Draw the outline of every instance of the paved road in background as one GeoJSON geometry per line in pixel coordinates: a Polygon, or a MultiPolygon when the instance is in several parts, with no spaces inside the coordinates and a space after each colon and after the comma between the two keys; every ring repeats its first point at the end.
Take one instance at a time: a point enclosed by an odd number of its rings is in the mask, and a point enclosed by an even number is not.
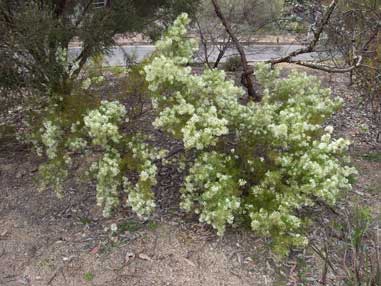
{"type": "MultiPolygon", "coordinates": [[[[245,49],[247,56],[249,62],[265,61],[287,55],[289,53],[302,47],[301,45],[262,45],[256,45],[246,46],[245,49]]],[[[153,45],[135,45],[131,46],[125,46],[112,48],[110,54],[105,57],[105,65],[112,66],[118,66],[125,65],[125,61],[126,55],[132,56],[139,62],[152,53],[155,48],[153,45]]],[[[315,53],[311,53],[297,56],[295,59],[307,61],[319,58],[319,54],[315,53]]],[[[222,60],[223,63],[227,58],[238,54],[235,49],[228,49],[225,54],[225,56],[222,60]]],[[[69,49],[69,54],[72,56],[78,55],[82,48],[76,48],[74,47],[69,49]]],[[[211,62],[216,59],[219,52],[215,49],[211,54],[210,59],[211,62]]],[[[195,61],[202,62],[199,60],[195,59],[195,61]]]]}

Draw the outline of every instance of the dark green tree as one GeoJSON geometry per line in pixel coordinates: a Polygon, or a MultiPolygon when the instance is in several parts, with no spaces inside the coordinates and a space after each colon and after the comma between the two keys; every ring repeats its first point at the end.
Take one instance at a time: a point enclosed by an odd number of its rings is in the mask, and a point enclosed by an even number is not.
{"type": "Polygon", "coordinates": [[[120,33],[144,31],[145,27],[164,26],[167,21],[171,21],[179,11],[186,11],[191,12],[197,1],[169,0],[106,0],[102,1],[82,0],[0,0],[0,85],[1,89],[24,86],[32,86],[40,90],[48,89],[53,92],[70,93],[70,82],[76,78],[84,66],[92,56],[102,53],[107,53],[114,44],[114,36],[120,33]],[[82,50],[72,62],[76,63],[69,67],[63,65],[59,55],[68,48],[69,43],[74,40],[82,41],[82,50]]]}

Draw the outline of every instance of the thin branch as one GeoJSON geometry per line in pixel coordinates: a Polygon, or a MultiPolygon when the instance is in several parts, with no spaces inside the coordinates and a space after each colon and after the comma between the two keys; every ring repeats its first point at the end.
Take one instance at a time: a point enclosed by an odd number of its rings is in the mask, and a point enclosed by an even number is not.
{"type": "Polygon", "coordinates": [[[298,55],[309,53],[313,52],[316,46],[320,39],[321,35],[324,30],[325,27],[328,23],[338,3],[338,0],[333,0],[329,6],[326,12],[317,26],[317,30],[312,33],[314,33],[314,37],[309,44],[305,47],[294,51],[283,57],[282,57],[268,61],[266,62],[271,63],[272,66],[283,62],[290,63],[292,60],[292,58],[298,55]]]}
{"type": "Polygon", "coordinates": [[[327,264],[334,274],[335,273],[336,273],[335,269],[330,260],[329,261],[328,253],[323,254],[321,250],[312,242],[310,244],[311,249],[327,264]]]}
{"type": "Polygon", "coordinates": [[[210,69],[211,67],[211,66],[209,62],[208,51],[207,42],[206,40],[200,24],[197,18],[196,17],[195,22],[199,30],[200,37],[201,43],[203,47],[205,59],[205,62],[210,69]]]}
{"type": "Polygon", "coordinates": [[[352,71],[356,68],[360,66],[362,61],[362,57],[360,56],[359,56],[355,65],[349,67],[343,68],[339,68],[332,66],[312,63],[303,61],[288,61],[288,63],[294,64],[306,67],[313,69],[320,70],[329,73],[347,73],[352,71]]]}

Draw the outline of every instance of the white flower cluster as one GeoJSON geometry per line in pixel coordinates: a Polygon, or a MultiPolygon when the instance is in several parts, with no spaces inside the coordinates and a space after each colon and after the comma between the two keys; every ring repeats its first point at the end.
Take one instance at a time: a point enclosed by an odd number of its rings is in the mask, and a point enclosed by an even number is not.
{"type": "Polygon", "coordinates": [[[37,149],[42,155],[42,150],[44,149],[48,159],[48,161],[39,167],[40,183],[40,191],[45,189],[50,186],[55,192],[58,197],[62,197],[63,189],[62,187],[65,180],[68,175],[68,169],[71,165],[72,161],[70,157],[66,154],[63,151],[62,141],[63,133],[62,129],[58,123],[54,123],[49,120],[43,121],[43,126],[40,130],[41,142],[44,148],[36,144],[37,149]]]}
{"type": "MultiPolygon", "coordinates": [[[[348,149],[349,141],[342,139],[332,140],[331,135],[334,129],[330,126],[323,130],[322,124],[340,105],[341,101],[332,99],[329,90],[320,88],[320,84],[315,78],[300,74],[294,73],[285,79],[274,79],[277,72],[271,71],[268,66],[259,65],[256,70],[262,86],[267,87],[262,104],[255,107],[249,107],[248,113],[242,115],[241,121],[247,123],[240,126],[240,138],[246,145],[256,141],[261,143],[263,149],[267,154],[267,162],[254,163],[253,175],[263,173],[261,180],[250,188],[250,199],[251,203],[246,205],[251,221],[252,229],[261,233],[292,245],[302,245],[306,243],[306,238],[297,233],[302,223],[302,218],[295,216],[295,210],[308,205],[313,205],[317,197],[333,205],[340,190],[351,189],[350,177],[356,174],[355,169],[344,165],[342,158],[348,149]],[[256,113],[251,116],[257,120],[251,121],[247,117],[251,113],[256,113]],[[266,207],[261,203],[267,201],[266,207]],[[268,167],[264,163],[271,163],[268,167]]],[[[247,158],[255,162],[255,158],[247,158]]]]}
{"type": "Polygon", "coordinates": [[[174,25],[163,39],[156,44],[159,54],[151,63],[145,67],[146,79],[149,83],[149,88],[153,93],[153,105],[160,113],[153,126],[163,129],[178,138],[182,139],[186,149],[196,148],[202,150],[210,146],[215,146],[220,138],[228,133],[228,119],[224,116],[234,116],[230,107],[232,103],[237,105],[235,95],[240,96],[243,92],[230,81],[226,81],[223,73],[216,71],[205,72],[202,76],[192,75],[191,68],[183,65],[191,60],[194,44],[185,39],[186,30],[185,25],[190,21],[184,13],[176,20],[174,25]]]}
{"type": "Polygon", "coordinates": [[[91,77],[93,78],[90,77],[82,81],[81,88],[85,90],[88,90],[92,84],[98,84],[102,83],[105,79],[104,76],[100,75],[102,76],[91,77]]]}
{"type": "MultiPolygon", "coordinates": [[[[110,216],[112,212],[120,203],[120,192],[123,188],[128,194],[128,203],[137,214],[142,217],[147,217],[153,210],[155,206],[154,195],[151,188],[156,184],[156,175],[157,169],[152,160],[161,159],[167,154],[164,150],[159,150],[151,148],[142,141],[139,136],[125,136],[119,132],[121,123],[125,120],[126,110],[124,106],[117,102],[102,101],[98,109],[89,111],[83,118],[84,127],[80,128],[81,122],[72,123],[71,130],[73,136],[68,139],[66,145],[70,151],[90,151],[91,147],[84,138],[90,137],[93,145],[97,147],[97,152],[102,151],[103,155],[98,161],[92,164],[89,174],[93,174],[97,181],[96,192],[97,190],[97,205],[103,207],[103,213],[106,217],[110,216]],[[127,170],[136,170],[140,173],[138,181],[135,185],[131,184],[123,173],[127,170]]],[[[50,124],[46,126],[51,130],[50,124]]]]}
{"type": "Polygon", "coordinates": [[[215,106],[211,106],[209,109],[204,111],[203,108],[200,108],[200,115],[194,113],[181,130],[183,134],[184,146],[188,149],[195,148],[201,150],[206,146],[210,145],[214,146],[217,142],[217,138],[228,133],[228,129],[226,126],[227,120],[222,118],[218,118],[217,113],[215,106]]]}
{"type": "Polygon", "coordinates": [[[87,141],[85,139],[76,137],[77,138],[74,138],[68,142],[68,146],[71,151],[81,151],[85,149],[87,145],[87,141]]]}
{"type": "Polygon", "coordinates": [[[115,207],[119,205],[119,189],[121,184],[120,173],[120,165],[121,161],[120,154],[115,150],[105,153],[96,166],[98,171],[96,176],[97,180],[97,206],[103,206],[103,215],[106,217],[110,216],[112,211],[115,207]]]}
{"type": "MultiPolygon", "coordinates": [[[[105,152],[102,158],[92,167],[93,171],[97,171],[96,175],[97,183],[97,204],[103,207],[103,213],[105,217],[110,216],[113,209],[119,205],[119,193],[122,182],[121,168],[122,160],[116,144],[123,138],[119,131],[119,126],[124,119],[126,114],[126,110],[124,106],[117,102],[102,101],[98,109],[90,111],[84,118],[84,123],[85,129],[91,138],[93,144],[102,146],[105,152]]],[[[69,143],[69,147],[75,150],[86,147],[86,142],[81,138],[76,138],[69,143]]]]}
{"type": "Polygon", "coordinates": [[[93,144],[98,145],[107,146],[109,142],[118,143],[121,138],[119,131],[119,125],[122,121],[126,114],[126,110],[124,106],[117,102],[102,101],[100,106],[98,109],[90,111],[87,116],[84,117],[84,124],[88,129],[89,134],[93,139],[93,144]]]}
{"type": "Polygon", "coordinates": [[[197,49],[197,42],[193,39],[186,40],[187,32],[186,26],[191,22],[187,14],[183,13],[176,19],[171,27],[167,31],[165,37],[157,42],[156,46],[163,56],[170,58],[177,64],[187,64],[192,55],[197,49]]]}
{"type": "Polygon", "coordinates": [[[60,128],[51,121],[47,121],[43,122],[43,128],[39,131],[41,131],[41,141],[45,147],[46,149],[46,153],[47,157],[51,160],[56,158],[57,156],[57,150],[60,140],[61,132],[60,128]]]}
{"type": "Polygon", "coordinates": [[[187,211],[191,211],[196,204],[195,211],[200,214],[200,221],[210,224],[216,229],[218,234],[221,235],[224,233],[226,224],[232,224],[234,221],[234,216],[240,207],[240,199],[239,197],[241,193],[238,180],[232,176],[229,169],[232,163],[232,158],[215,152],[209,153],[202,153],[190,170],[185,182],[185,186],[182,190],[182,201],[180,206],[187,211]],[[200,190],[204,191],[200,195],[200,190]]]}
{"type": "MultiPolygon", "coordinates": [[[[124,180],[124,186],[125,190],[128,194],[128,199],[127,203],[139,216],[143,218],[147,218],[152,212],[156,206],[154,198],[154,193],[152,192],[152,188],[157,182],[156,177],[157,171],[157,167],[153,164],[152,160],[157,157],[149,149],[147,145],[142,142],[135,140],[128,143],[129,147],[132,152],[133,159],[135,159],[139,164],[138,170],[139,172],[139,177],[138,181],[135,186],[129,182],[126,177],[124,180]]],[[[160,152],[159,156],[163,154],[160,152]]]]}
{"type": "Polygon", "coordinates": [[[335,203],[339,191],[351,188],[350,179],[355,173],[354,169],[344,165],[342,158],[347,149],[349,142],[343,139],[333,140],[330,135],[333,131],[332,127],[327,127],[325,133],[321,125],[341,104],[340,100],[332,98],[329,90],[321,88],[317,80],[304,74],[294,73],[284,79],[280,79],[278,72],[265,65],[257,65],[255,74],[264,90],[263,100],[259,103],[240,104],[238,98],[243,94],[242,90],[226,79],[223,71],[211,70],[206,71],[201,75],[193,75],[190,68],[185,66],[191,59],[192,44],[184,38],[188,21],[183,14],[157,46],[157,56],[145,69],[146,76],[152,95],[153,106],[159,113],[154,125],[182,140],[186,150],[196,151],[197,157],[186,178],[182,192],[181,208],[199,213],[201,220],[211,224],[222,234],[226,224],[231,224],[237,216],[245,216],[251,220],[252,229],[272,238],[281,247],[306,244],[306,238],[299,233],[304,220],[297,216],[295,211],[304,206],[313,204],[319,198],[331,204],[335,203]],[[229,139],[235,148],[226,148],[225,134],[229,139]]]}

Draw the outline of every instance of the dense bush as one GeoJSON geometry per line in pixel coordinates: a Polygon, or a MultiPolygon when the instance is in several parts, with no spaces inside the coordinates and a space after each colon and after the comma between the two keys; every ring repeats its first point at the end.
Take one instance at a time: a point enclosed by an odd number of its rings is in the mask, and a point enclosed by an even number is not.
{"type": "Polygon", "coordinates": [[[257,65],[257,78],[265,90],[262,102],[245,105],[240,104],[238,100],[244,91],[225,79],[223,71],[207,70],[201,75],[193,75],[186,65],[191,59],[194,45],[185,39],[187,19],[183,14],[169,30],[165,38],[157,43],[158,55],[145,70],[149,87],[153,94],[153,104],[159,114],[153,125],[166,131],[182,141],[188,152],[196,152],[197,158],[191,167],[184,183],[181,206],[188,211],[194,211],[200,214],[200,219],[210,224],[222,235],[227,224],[232,224],[236,221],[249,220],[253,230],[273,238],[280,250],[290,245],[304,245],[307,239],[299,233],[305,219],[297,215],[297,210],[305,206],[312,206],[318,199],[334,205],[339,190],[351,188],[349,178],[356,171],[344,163],[345,155],[349,142],[343,139],[335,139],[331,137],[332,127],[322,128],[322,124],[340,105],[340,100],[332,98],[329,90],[321,88],[319,82],[314,78],[301,74],[294,73],[285,79],[279,79],[278,73],[263,65],[257,65]]]}
{"type": "MultiPolygon", "coordinates": [[[[271,238],[278,252],[284,252],[291,246],[303,246],[308,241],[302,233],[308,220],[298,212],[302,207],[313,206],[319,199],[333,205],[340,190],[351,189],[350,178],[356,171],[348,165],[346,153],[349,142],[343,139],[332,139],[332,127],[323,128],[322,124],[340,105],[340,100],[332,98],[329,90],[321,88],[317,80],[302,74],[294,73],[285,79],[280,79],[278,73],[265,65],[257,65],[257,77],[264,90],[263,100],[259,103],[240,104],[239,99],[245,92],[225,78],[224,72],[219,70],[206,70],[202,75],[195,75],[188,65],[196,48],[196,43],[186,38],[188,19],[185,13],[178,18],[162,40],[158,41],[155,57],[145,66],[144,71],[156,117],[152,125],[166,132],[183,143],[186,155],[180,158],[195,158],[178,164],[186,167],[187,174],[181,189],[181,206],[185,211],[199,213],[200,220],[213,226],[221,236],[227,225],[249,224],[253,231],[271,238]]],[[[166,153],[149,146],[141,135],[122,132],[120,127],[128,116],[125,107],[118,102],[102,101],[97,108],[84,112],[81,118],[72,124],[70,130],[62,130],[60,121],[44,121],[41,138],[52,171],[71,164],[70,156],[75,152],[97,155],[90,169],[97,182],[97,200],[99,205],[103,206],[105,215],[110,215],[112,210],[117,207],[124,191],[128,194],[127,202],[138,215],[146,217],[151,213],[155,205],[152,189],[156,182],[156,160],[162,158],[166,153]],[[134,185],[127,175],[136,171],[140,176],[134,185]]],[[[62,181],[56,176],[47,176],[49,182],[58,185],[62,181]]]]}

